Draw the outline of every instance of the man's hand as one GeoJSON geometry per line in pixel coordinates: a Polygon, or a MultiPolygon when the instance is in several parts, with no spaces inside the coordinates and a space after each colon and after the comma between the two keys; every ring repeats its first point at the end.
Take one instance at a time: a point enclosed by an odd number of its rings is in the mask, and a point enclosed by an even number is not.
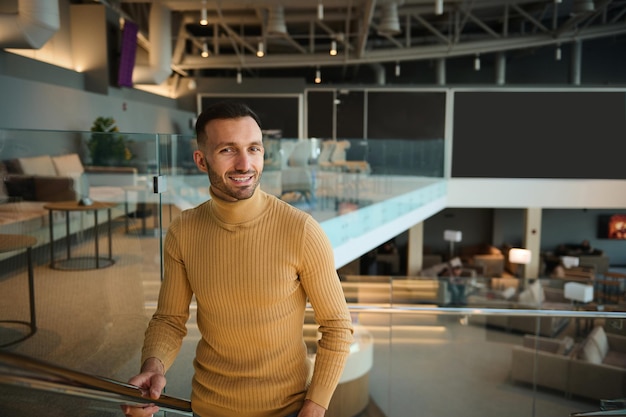
{"type": "Polygon", "coordinates": [[[325,408],[310,400],[305,400],[303,406],[298,415],[298,417],[323,417],[326,411],[325,408]]]}
{"type": "MultiPolygon", "coordinates": [[[[160,360],[156,358],[147,358],[142,367],[141,373],[131,378],[128,383],[139,387],[141,393],[143,397],[154,399],[160,398],[162,391],[166,384],[166,380],[164,374],[164,367],[160,360]]],[[[124,415],[128,417],[147,417],[151,416],[159,411],[158,407],[152,404],[144,406],[131,406],[125,405],[121,406],[124,415]]]]}

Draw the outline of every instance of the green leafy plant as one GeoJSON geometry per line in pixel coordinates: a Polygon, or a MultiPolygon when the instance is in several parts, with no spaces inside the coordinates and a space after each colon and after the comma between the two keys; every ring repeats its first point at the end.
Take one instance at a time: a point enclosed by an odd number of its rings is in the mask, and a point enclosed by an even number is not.
{"type": "Polygon", "coordinates": [[[115,120],[111,117],[98,117],[94,122],[91,128],[92,135],[87,143],[93,165],[103,165],[107,166],[118,165],[124,165],[134,158],[134,156],[129,146],[132,142],[122,135],[115,134],[118,130],[115,120]]]}

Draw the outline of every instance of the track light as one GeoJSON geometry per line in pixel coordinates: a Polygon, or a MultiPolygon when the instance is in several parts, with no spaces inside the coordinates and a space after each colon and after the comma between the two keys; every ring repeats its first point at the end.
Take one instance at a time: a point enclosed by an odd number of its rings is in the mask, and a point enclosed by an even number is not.
{"type": "Polygon", "coordinates": [[[316,84],[320,84],[321,82],[321,72],[319,68],[316,71],[315,76],[315,80],[314,80],[316,84]]]}
{"type": "Polygon", "coordinates": [[[201,55],[203,58],[207,58],[209,55],[208,45],[205,41],[202,46],[202,50],[201,55]]]}
{"type": "Polygon", "coordinates": [[[242,76],[241,69],[238,69],[237,72],[236,78],[237,84],[241,84],[242,82],[242,76]]]}
{"type": "Polygon", "coordinates": [[[321,1],[318,3],[317,10],[317,16],[318,20],[323,20],[324,16],[324,7],[322,2],[321,1]]]}
{"type": "Polygon", "coordinates": [[[444,3],[443,5],[443,0],[435,0],[435,14],[438,15],[442,15],[443,13],[443,9],[444,3]]]}
{"type": "Polygon", "coordinates": [[[265,50],[263,41],[259,41],[258,45],[257,54],[256,52],[257,57],[261,58],[262,57],[265,55],[265,50]]]}
{"type": "Polygon", "coordinates": [[[337,54],[337,44],[336,40],[332,40],[331,43],[331,45],[330,52],[329,52],[331,56],[336,56],[337,54]]]}
{"type": "Polygon", "coordinates": [[[477,54],[474,61],[474,67],[475,71],[479,71],[481,69],[481,65],[480,56],[477,54]]]}
{"type": "Polygon", "coordinates": [[[201,15],[200,24],[204,26],[208,25],[208,21],[206,4],[206,0],[203,0],[202,4],[201,15]]]}
{"type": "Polygon", "coordinates": [[[400,76],[401,70],[399,62],[396,62],[395,69],[395,75],[396,77],[400,76]]]}

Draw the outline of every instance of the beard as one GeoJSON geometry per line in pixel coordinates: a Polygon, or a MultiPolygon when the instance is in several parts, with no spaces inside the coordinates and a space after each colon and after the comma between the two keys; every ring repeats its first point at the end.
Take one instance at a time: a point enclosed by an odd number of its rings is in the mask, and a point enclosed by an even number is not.
{"type": "MultiPolygon", "coordinates": [[[[212,188],[219,191],[221,193],[238,200],[243,200],[251,198],[259,184],[260,180],[260,175],[257,171],[237,172],[233,172],[232,174],[240,175],[245,174],[253,177],[253,181],[251,184],[244,186],[238,186],[226,183],[223,178],[210,168],[210,165],[207,164],[209,181],[212,188]]],[[[225,177],[228,177],[230,173],[226,173],[225,177]]]]}

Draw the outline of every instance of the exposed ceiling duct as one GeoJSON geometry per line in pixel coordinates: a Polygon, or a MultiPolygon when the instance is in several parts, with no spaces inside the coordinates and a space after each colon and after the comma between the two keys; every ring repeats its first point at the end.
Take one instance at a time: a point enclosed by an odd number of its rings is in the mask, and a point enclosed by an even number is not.
{"type": "Polygon", "coordinates": [[[394,36],[401,33],[401,29],[398,14],[397,4],[394,2],[382,5],[381,13],[382,13],[381,21],[377,29],[377,34],[382,35],[394,36]]]}
{"type": "Polygon", "coordinates": [[[150,6],[149,25],[150,29],[149,34],[149,65],[135,65],[133,72],[133,83],[138,84],[160,84],[166,80],[171,74],[171,58],[172,54],[171,37],[171,12],[168,8],[156,2],[150,6]]]}
{"type": "Polygon", "coordinates": [[[5,4],[11,1],[0,4],[0,48],[37,49],[41,48],[60,28],[60,16],[58,0],[18,0],[10,5],[5,4]]]}
{"type": "Polygon", "coordinates": [[[283,6],[278,5],[273,7],[269,11],[269,17],[268,21],[267,30],[268,35],[287,35],[288,33],[285,21],[284,10],[283,6]]]}

